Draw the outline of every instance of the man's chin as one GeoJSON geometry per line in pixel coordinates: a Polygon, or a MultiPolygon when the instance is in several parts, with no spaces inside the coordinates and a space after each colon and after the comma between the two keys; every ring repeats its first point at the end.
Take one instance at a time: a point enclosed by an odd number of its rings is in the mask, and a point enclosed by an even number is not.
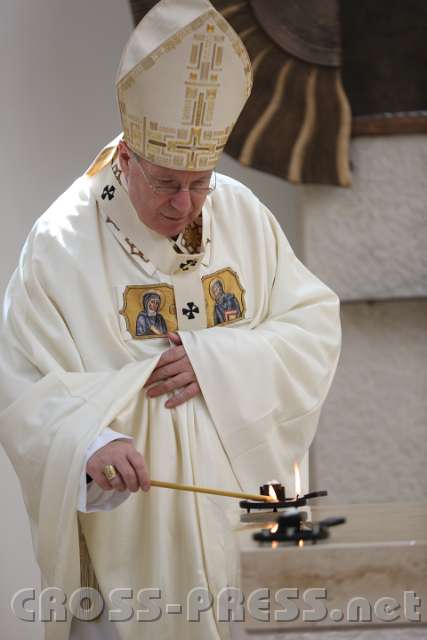
{"type": "Polygon", "coordinates": [[[164,227],[170,230],[170,234],[167,235],[176,235],[180,233],[185,229],[188,225],[190,221],[188,217],[181,219],[177,219],[171,216],[172,217],[162,214],[163,219],[164,223],[164,227]]]}
{"type": "Polygon", "coordinates": [[[188,218],[186,217],[182,219],[180,218],[178,219],[171,216],[168,216],[164,214],[162,214],[162,216],[168,223],[175,224],[181,224],[186,225],[187,223],[188,218]]]}

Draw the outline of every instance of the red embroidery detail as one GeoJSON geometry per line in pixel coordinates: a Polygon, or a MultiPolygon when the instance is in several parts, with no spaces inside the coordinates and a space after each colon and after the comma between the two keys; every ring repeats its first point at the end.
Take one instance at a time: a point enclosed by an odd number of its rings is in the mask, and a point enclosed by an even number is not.
{"type": "Polygon", "coordinates": [[[144,262],[148,263],[150,261],[149,260],[145,258],[144,254],[137,248],[135,244],[130,241],[129,238],[125,238],[125,242],[129,245],[131,255],[136,255],[141,258],[144,262]]]}
{"type": "Polygon", "coordinates": [[[108,216],[106,219],[106,222],[113,225],[116,229],[118,231],[120,231],[120,229],[116,223],[108,216]]]}

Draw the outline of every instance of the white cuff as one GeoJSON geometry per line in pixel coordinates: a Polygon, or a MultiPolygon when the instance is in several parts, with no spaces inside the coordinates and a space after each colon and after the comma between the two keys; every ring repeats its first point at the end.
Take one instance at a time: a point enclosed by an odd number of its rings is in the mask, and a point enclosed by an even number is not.
{"type": "Polygon", "coordinates": [[[89,446],[86,451],[85,462],[80,479],[80,487],[78,499],[77,510],[81,512],[109,511],[117,507],[129,497],[130,491],[121,492],[114,490],[104,490],[93,481],[87,484],[86,477],[86,466],[89,459],[97,450],[113,441],[117,439],[126,439],[133,440],[133,438],[115,431],[107,426],[102,432],[89,446]]]}

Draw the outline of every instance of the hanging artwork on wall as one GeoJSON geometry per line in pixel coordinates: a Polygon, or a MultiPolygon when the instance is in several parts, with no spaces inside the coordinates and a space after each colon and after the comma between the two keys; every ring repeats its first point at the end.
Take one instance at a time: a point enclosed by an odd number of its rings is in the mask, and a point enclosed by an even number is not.
{"type": "MultiPolygon", "coordinates": [[[[254,77],[252,93],[227,143],[225,151],[242,164],[280,177],[294,184],[327,184],[347,187],[351,185],[349,146],[351,136],[427,132],[427,84],[425,72],[427,64],[427,3],[423,0],[409,0],[404,3],[397,0],[235,0],[212,0],[212,4],[221,12],[243,41],[251,59],[254,77]]],[[[156,0],[130,0],[135,24],[156,4],[156,0]]]]}

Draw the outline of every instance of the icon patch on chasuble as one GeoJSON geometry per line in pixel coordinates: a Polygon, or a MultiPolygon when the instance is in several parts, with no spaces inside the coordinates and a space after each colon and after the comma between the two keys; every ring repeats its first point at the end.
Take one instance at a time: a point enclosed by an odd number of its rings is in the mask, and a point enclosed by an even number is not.
{"type": "Polygon", "coordinates": [[[133,338],[140,339],[158,338],[169,331],[173,332],[177,330],[178,325],[177,321],[175,300],[173,287],[166,284],[160,284],[156,286],[148,285],[137,285],[127,286],[123,293],[123,307],[119,313],[125,317],[127,329],[133,338]]]}
{"type": "Polygon", "coordinates": [[[209,327],[235,322],[245,317],[246,308],[245,303],[245,290],[240,283],[239,276],[230,268],[225,268],[202,278],[208,324],[209,327]]]}

